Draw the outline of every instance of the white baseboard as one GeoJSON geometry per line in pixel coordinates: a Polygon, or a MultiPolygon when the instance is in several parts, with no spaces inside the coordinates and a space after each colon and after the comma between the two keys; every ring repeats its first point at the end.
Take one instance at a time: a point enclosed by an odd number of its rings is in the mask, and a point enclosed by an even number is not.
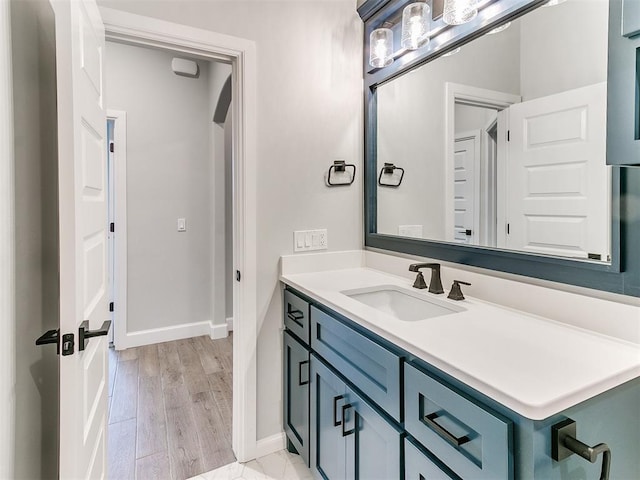
{"type": "Polygon", "coordinates": [[[213,337],[220,329],[216,330],[216,326],[213,326],[210,321],[199,322],[159,328],[127,333],[124,342],[118,342],[115,346],[117,350],[121,350],[141,346],[195,337],[199,336],[208,335],[212,338],[223,338],[227,336],[226,325],[221,326],[225,334],[219,337],[213,337]]]}
{"type": "Polygon", "coordinates": [[[233,318],[231,317],[226,319],[227,327],[227,331],[233,331],[233,318]]]}
{"type": "Polygon", "coordinates": [[[286,435],[282,432],[257,441],[255,454],[256,458],[262,457],[281,450],[286,447],[286,435]]]}
{"type": "Polygon", "coordinates": [[[210,336],[213,340],[225,338],[228,336],[228,327],[226,323],[225,324],[217,325],[211,325],[211,329],[210,336]]]}

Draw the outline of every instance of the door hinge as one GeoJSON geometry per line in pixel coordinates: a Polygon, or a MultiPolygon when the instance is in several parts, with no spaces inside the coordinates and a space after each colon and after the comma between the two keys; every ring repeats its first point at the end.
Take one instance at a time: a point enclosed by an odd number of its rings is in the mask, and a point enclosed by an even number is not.
{"type": "Polygon", "coordinates": [[[507,142],[511,141],[510,140],[510,130],[508,130],[507,133],[507,142]]]}
{"type": "Polygon", "coordinates": [[[236,270],[236,281],[239,282],[240,282],[241,278],[241,272],[238,270],[236,270]]]}
{"type": "Polygon", "coordinates": [[[110,302],[109,305],[109,312],[114,312],[114,302],[110,302]]]}
{"type": "Polygon", "coordinates": [[[114,144],[112,141],[109,145],[109,150],[112,154],[114,151],[114,144]]]}
{"type": "Polygon", "coordinates": [[[111,233],[114,233],[115,231],[115,224],[112,222],[111,221],[109,228],[111,233]]]}

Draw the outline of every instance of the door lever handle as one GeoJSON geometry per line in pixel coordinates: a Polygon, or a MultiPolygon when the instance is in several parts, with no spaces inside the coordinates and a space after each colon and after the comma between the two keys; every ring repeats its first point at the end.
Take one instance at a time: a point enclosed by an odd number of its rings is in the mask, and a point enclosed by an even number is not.
{"type": "Polygon", "coordinates": [[[107,335],[112,321],[105,321],[102,325],[100,329],[94,330],[89,330],[89,324],[88,320],[84,320],[81,324],[78,331],[79,339],[79,350],[81,351],[85,349],[88,342],[90,338],[107,335]]]}
{"type": "Polygon", "coordinates": [[[56,344],[57,348],[57,352],[59,355],[59,329],[49,330],[46,332],[35,341],[35,345],[56,344]]]}

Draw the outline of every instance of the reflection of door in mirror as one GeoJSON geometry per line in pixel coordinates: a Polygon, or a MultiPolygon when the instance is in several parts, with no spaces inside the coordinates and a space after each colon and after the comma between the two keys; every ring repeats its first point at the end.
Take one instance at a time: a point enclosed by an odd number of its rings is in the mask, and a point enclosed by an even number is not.
{"type": "Polygon", "coordinates": [[[608,232],[610,221],[610,188],[609,171],[604,162],[606,143],[606,83],[600,83],[520,103],[509,108],[510,140],[508,144],[508,158],[506,166],[507,207],[506,212],[507,233],[503,247],[536,253],[607,260],[610,240],[608,232]]]}

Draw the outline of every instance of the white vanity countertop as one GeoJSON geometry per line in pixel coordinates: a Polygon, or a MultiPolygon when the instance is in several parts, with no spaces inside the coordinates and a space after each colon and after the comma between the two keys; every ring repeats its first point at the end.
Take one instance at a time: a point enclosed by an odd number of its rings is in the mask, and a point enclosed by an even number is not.
{"type": "Polygon", "coordinates": [[[640,346],[586,330],[471,298],[458,302],[446,299],[446,295],[437,295],[438,300],[464,307],[466,311],[418,321],[402,321],[344,295],[341,291],[384,285],[396,285],[432,298],[436,295],[411,288],[412,281],[368,268],[354,268],[341,270],[281,275],[281,280],[286,284],[367,328],[480,392],[527,418],[541,420],[640,376],[640,346]]]}

